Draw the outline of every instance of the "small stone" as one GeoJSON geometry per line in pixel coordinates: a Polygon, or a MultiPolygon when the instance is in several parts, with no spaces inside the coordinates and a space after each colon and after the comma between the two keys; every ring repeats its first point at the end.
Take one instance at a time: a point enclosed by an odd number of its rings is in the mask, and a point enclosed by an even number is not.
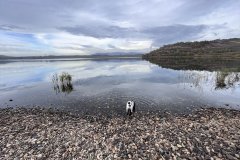
{"type": "Polygon", "coordinates": [[[159,152],[162,154],[165,152],[160,148],[159,147],[159,152]]]}
{"type": "Polygon", "coordinates": [[[209,154],[210,152],[210,150],[208,146],[207,145],[206,150],[209,154]]]}
{"type": "Polygon", "coordinates": [[[177,145],[178,148],[182,148],[182,145],[178,144],[177,145]]]}
{"type": "Polygon", "coordinates": [[[222,154],[220,153],[218,153],[218,157],[221,158],[222,158],[222,154]]]}
{"type": "Polygon", "coordinates": [[[178,150],[178,147],[171,145],[172,150],[174,151],[178,150]]]}
{"type": "Polygon", "coordinates": [[[129,154],[128,153],[128,158],[132,158],[133,157],[129,154]]]}
{"type": "Polygon", "coordinates": [[[235,157],[240,158],[240,155],[239,154],[235,154],[235,157]]]}
{"type": "Polygon", "coordinates": [[[38,154],[37,157],[38,158],[42,158],[44,156],[42,154],[38,154]]]}
{"type": "Polygon", "coordinates": [[[226,155],[227,159],[232,160],[238,160],[236,158],[229,154],[226,155]]]}

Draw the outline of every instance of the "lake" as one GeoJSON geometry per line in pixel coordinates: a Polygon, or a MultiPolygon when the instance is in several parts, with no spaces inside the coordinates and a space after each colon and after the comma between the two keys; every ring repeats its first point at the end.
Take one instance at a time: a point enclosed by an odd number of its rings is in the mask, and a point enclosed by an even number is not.
{"type": "Polygon", "coordinates": [[[201,107],[222,107],[240,109],[240,72],[234,71],[197,70],[184,69],[171,69],[171,67],[164,68],[159,65],[153,64],[140,58],[121,58],[117,59],[76,59],[54,60],[36,60],[14,61],[4,61],[0,62],[0,104],[1,108],[8,107],[34,107],[38,106],[45,107],[51,107],[87,114],[103,113],[108,114],[124,114],[125,110],[125,105],[128,100],[133,100],[136,104],[136,111],[143,111],[148,110],[161,112],[168,111],[174,113],[185,113],[190,112],[201,107]]]}

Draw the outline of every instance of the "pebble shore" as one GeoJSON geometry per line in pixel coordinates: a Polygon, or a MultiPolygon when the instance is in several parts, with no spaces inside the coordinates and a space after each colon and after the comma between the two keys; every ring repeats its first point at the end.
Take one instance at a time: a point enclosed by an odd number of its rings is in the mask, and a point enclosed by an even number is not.
{"type": "Polygon", "coordinates": [[[80,116],[65,112],[48,109],[33,108],[31,109],[22,108],[14,109],[9,108],[5,109],[0,109],[0,159],[97,159],[135,159],[139,160],[150,159],[222,159],[240,160],[240,111],[225,109],[217,109],[211,108],[198,110],[191,114],[178,116],[169,114],[147,113],[136,112],[133,116],[129,117],[120,116],[118,117],[90,116],[80,116]]]}

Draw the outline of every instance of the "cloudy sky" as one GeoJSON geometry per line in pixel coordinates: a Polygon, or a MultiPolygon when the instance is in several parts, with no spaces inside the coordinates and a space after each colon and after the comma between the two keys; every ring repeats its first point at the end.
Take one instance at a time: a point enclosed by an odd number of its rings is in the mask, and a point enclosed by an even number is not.
{"type": "Polygon", "coordinates": [[[82,55],[100,53],[124,53],[137,52],[144,53],[163,45],[180,41],[193,41],[240,37],[240,0],[121,0],[117,1],[113,0],[0,0],[0,55],[20,56],[37,55],[82,55]]]}

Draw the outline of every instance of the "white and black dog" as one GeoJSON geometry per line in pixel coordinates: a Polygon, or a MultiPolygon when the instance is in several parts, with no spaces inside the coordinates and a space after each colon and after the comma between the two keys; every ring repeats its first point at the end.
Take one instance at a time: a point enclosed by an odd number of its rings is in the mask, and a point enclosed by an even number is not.
{"type": "Polygon", "coordinates": [[[134,111],[135,113],[135,103],[132,101],[128,101],[126,105],[126,109],[127,115],[129,115],[130,116],[134,111]]]}

